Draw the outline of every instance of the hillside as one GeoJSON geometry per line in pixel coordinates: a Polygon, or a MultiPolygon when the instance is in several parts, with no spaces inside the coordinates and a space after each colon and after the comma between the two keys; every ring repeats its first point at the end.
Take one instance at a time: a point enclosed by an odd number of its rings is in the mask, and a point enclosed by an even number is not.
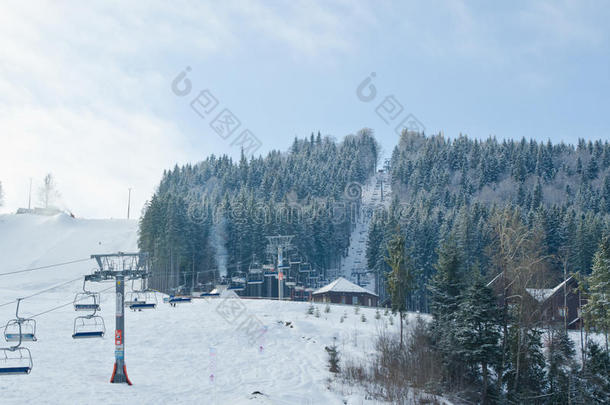
{"type": "Polygon", "coordinates": [[[166,292],[181,284],[192,285],[199,274],[199,281],[208,281],[219,276],[229,276],[247,272],[252,262],[267,263],[268,257],[266,235],[293,235],[294,255],[310,263],[316,274],[316,280],[307,285],[315,288],[331,280],[329,273],[337,268],[349,245],[349,239],[357,218],[363,186],[375,171],[378,159],[378,146],[370,130],[363,130],[338,142],[330,138],[312,134],[309,138],[295,139],[289,151],[271,151],[265,156],[247,159],[243,155],[238,163],[225,156],[208,156],[200,163],[173,168],[165,173],[141,220],[140,248],[152,255],[158,277],[157,288],[166,292]]]}
{"type": "MultiPolygon", "coordinates": [[[[0,396],[4,405],[37,402],[59,404],[108,403],[243,404],[329,404],[371,404],[358,389],[335,384],[328,390],[327,352],[323,348],[336,340],[343,362],[348,358],[365,358],[374,352],[374,338],[380,330],[394,331],[398,324],[396,317],[390,326],[388,315],[375,320],[375,310],[362,308],[357,315],[352,307],[333,305],[329,314],[319,307],[320,317],[306,314],[309,303],[241,300],[245,310],[243,317],[233,320],[222,316],[225,300],[200,300],[174,308],[162,303],[160,294],[158,309],[148,312],[128,312],[126,316],[126,358],[128,374],[134,383],[132,387],[108,384],[113,362],[114,297],[111,284],[93,285],[92,289],[102,292],[102,313],[107,329],[106,338],[74,341],[71,337],[75,313],[70,302],[82,286],[80,279],[23,301],[21,315],[36,316],[39,341],[26,343],[31,350],[35,367],[29,376],[0,376],[0,396]],[[241,325],[242,321],[254,317],[268,328],[263,338],[251,341],[241,325]],[[210,348],[214,348],[216,355],[210,357],[210,348]],[[360,321],[363,313],[368,322],[360,321]],[[347,319],[340,319],[345,312],[347,319]]],[[[1,273],[86,258],[92,254],[135,249],[137,227],[135,221],[73,219],[66,216],[45,217],[4,215],[0,217],[0,241],[1,273]]],[[[6,321],[14,317],[14,306],[10,301],[69,281],[89,272],[94,262],[84,262],[1,277],[0,296],[0,320],[6,321]]]]}
{"type": "Polygon", "coordinates": [[[604,141],[586,142],[582,139],[577,145],[521,140],[499,140],[492,138],[483,141],[462,136],[451,140],[441,135],[428,136],[405,132],[394,150],[391,161],[393,203],[389,209],[379,213],[369,228],[367,258],[369,268],[382,272],[388,271],[384,259],[390,234],[398,227],[405,233],[410,258],[417,275],[417,287],[410,302],[411,308],[429,311],[428,282],[435,272],[439,248],[446,242],[453,240],[459,248],[463,273],[479,272],[488,281],[500,271],[495,254],[498,250],[499,228],[502,218],[513,217],[531,232],[530,240],[536,240],[536,254],[543,258],[544,278],[539,287],[548,288],[557,284],[563,277],[564,265],[568,273],[590,274],[595,252],[603,236],[610,231],[610,142],[604,141]]]}

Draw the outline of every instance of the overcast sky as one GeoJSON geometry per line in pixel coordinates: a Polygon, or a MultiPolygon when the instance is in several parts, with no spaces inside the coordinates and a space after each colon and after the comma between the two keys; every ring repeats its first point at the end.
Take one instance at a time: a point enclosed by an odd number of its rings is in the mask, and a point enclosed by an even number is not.
{"type": "Polygon", "coordinates": [[[610,9],[607,2],[585,1],[494,2],[484,1],[285,1],[180,1],[55,2],[3,1],[0,7],[0,179],[6,191],[4,213],[26,205],[30,177],[37,188],[46,172],[54,173],[65,206],[81,217],[125,217],[128,188],[133,187],[133,211],[137,217],[145,201],[151,196],[165,168],[202,159],[212,153],[239,156],[236,138],[246,129],[262,143],[257,153],[287,148],[294,137],[319,131],[339,139],[364,127],[372,128],[388,154],[397,142],[396,123],[412,114],[428,134],[441,132],[450,137],[463,133],[480,138],[494,136],[573,142],[580,138],[610,140],[610,9]],[[227,108],[240,123],[235,133],[216,133],[209,124],[227,108]],[[190,85],[190,93],[183,80],[172,92],[172,82],[183,70],[190,85]],[[357,87],[368,77],[373,79],[363,85],[357,97],[357,87]],[[194,99],[199,110],[201,117],[190,106],[194,99]]]}

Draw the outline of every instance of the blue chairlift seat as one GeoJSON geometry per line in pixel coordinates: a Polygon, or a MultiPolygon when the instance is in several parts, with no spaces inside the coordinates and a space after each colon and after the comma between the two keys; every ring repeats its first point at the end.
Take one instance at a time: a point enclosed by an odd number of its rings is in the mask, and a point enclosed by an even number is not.
{"type": "Polygon", "coordinates": [[[73,333],[72,337],[73,339],[94,338],[101,338],[105,335],[104,331],[92,331],[90,332],[77,332],[73,333]]]}
{"type": "Polygon", "coordinates": [[[100,305],[96,304],[74,304],[74,307],[76,311],[96,311],[100,310],[100,305]]]}
{"type": "Polygon", "coordinates": [[[86,316],[77,317],[74,321],[74,327],[72,337],[74,339],[99,338],[103,338],[105,334],[105,325],[102,317],[95,315],[90,315],[86,316]]]}
{"type": "Polygon", "coordinates": [[[33,319],[20,318],[9,321],[4,328],[4,337],[7,342],[19,342],[20,336],[22,341],[36,341],[36,321],[33,319]]]}
{"type": "Polygon", "coordinates": [[[31,371],[31,367],[8,367],[6,368],[0,368],[0,375],[12,375],[29,374],[31,371]]]}
{"type": "MultiPolygon", "coordinates": [[[[5,340],[8,342],[17,342],[20,340],[20,336],[19,333],[9,333],[5,334],[5,340]]],[[[24,341],[35,341],[37,340],[34,334],[30,333],[22,333],[21,335],[21,340],[24,341]]]]}
{"type": "Polygon", "coordinates": [[[133,310],[144,309],[155,309],[157,304],[153,303],[149,303],[142,301],[135,301],[129,304],[129,308],[133,310]]]}
{"type": "Polygon", "coordinates": [[[170,297],[168,301],[170,304],[185,303],[190,303],[191,301],[191,297],[181,296],[172,296],[174,297],[170,297]]]}

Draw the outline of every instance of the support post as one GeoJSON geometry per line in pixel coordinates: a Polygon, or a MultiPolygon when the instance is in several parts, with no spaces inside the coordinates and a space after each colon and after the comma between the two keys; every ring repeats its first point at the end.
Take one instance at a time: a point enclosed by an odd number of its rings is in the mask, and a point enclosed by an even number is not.
{"type": "Polygon", "coordinates": [[[278,299],[280,302],[283,298],[283,274],[282,270],[283,260],[283,254],[282,247],[278,247],[278,299]]]}
{"type": "Polygon", "coordinates": [[[132,385],[126,373],[125,356],[125,333],[124,310],[125,275],[121,273],[116,275],[116,311],[115,334],[115,361],[113,373],[110,382],[113,383],[127,383],[128,385],[132,385]]]}

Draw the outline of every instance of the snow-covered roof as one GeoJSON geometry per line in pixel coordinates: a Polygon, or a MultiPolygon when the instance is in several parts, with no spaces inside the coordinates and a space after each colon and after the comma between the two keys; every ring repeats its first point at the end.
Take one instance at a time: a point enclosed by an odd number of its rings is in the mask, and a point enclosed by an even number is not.
{"type": "Polygon", "coordinates": [[[539,302],[542,302],[549,298],[553,294],[554,290],[555,289],[540,289],[526,288],[526,291],[535,299],[539,302]]]}
{"type": "Polygon", "coordinates": [[[572,278],[571,276],[564,281],[559,284],[555,287],[551,289],[538,289],[526,288],[526,291],[535,299],[540,302],[544,302],[551,297],[558,291],[564,287],[572,278]]]}
{"type": "Polygon", "coordinates": [[[376,294],[368,290],[353,283],[342,277],[340,277],[329,284],[313,292],[313,294],[320,294],[328,292],[337,292],[360,293],[365,293],[377,296],[376,294]]]}

